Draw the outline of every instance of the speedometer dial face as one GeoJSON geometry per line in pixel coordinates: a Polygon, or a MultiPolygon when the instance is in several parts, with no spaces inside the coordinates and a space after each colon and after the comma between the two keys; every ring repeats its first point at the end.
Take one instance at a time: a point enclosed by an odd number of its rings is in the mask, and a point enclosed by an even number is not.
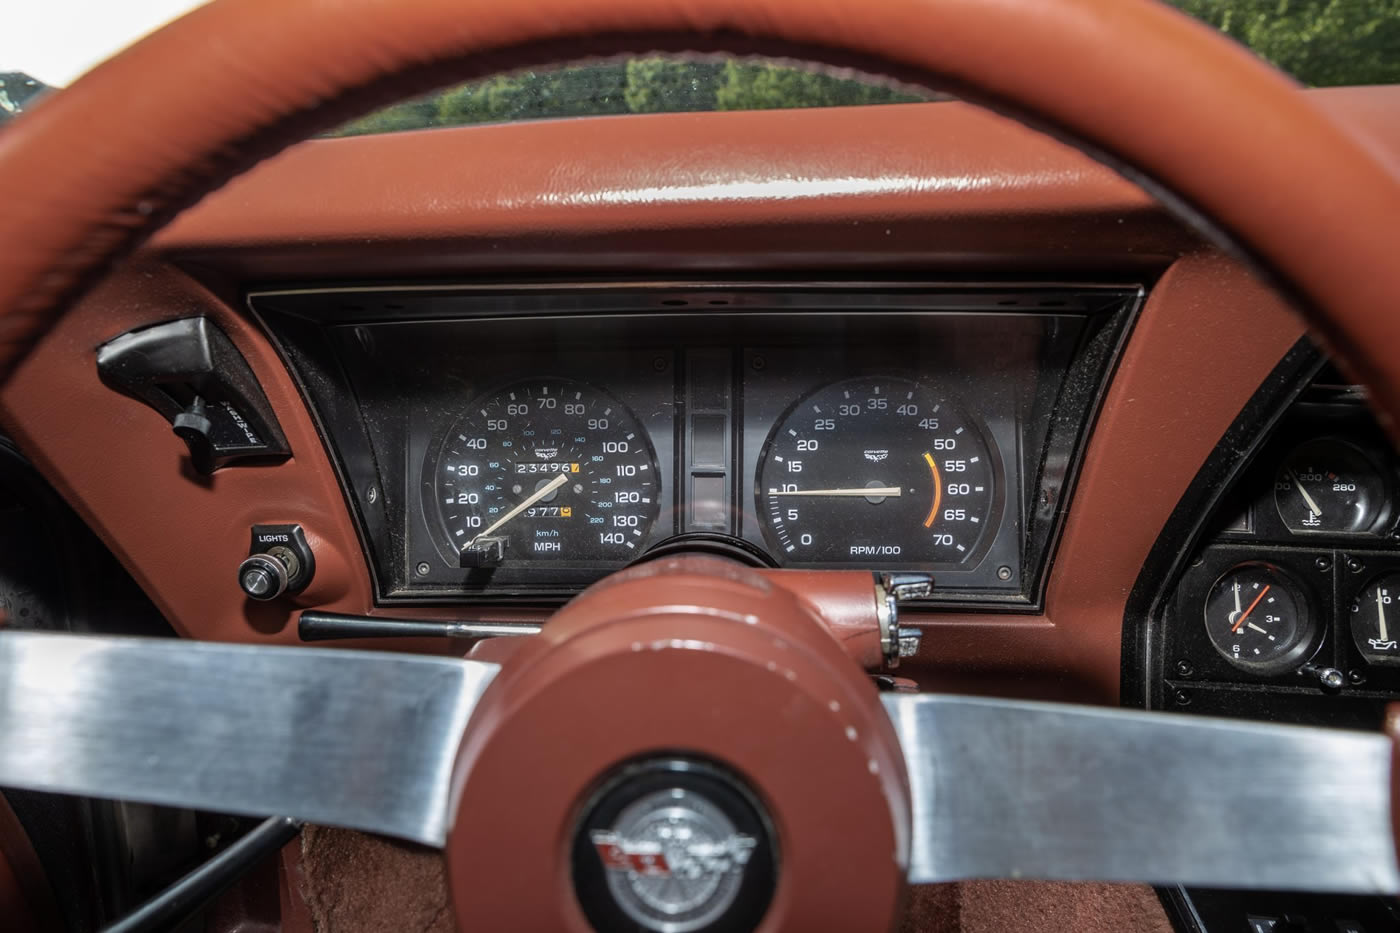
{"type": "Polygon", "coordinates": [[[436,462],[434,488],[441,523],[453,549],[459,553],[489,540],[500,545],[500,566],[509,567],[533,561],[570,562],[626,562],[641,551],[660,506],[655,455],[643,429],[623,405],[601,391],[581,383],[559,379],[544,379],[511,384],[474,401],[447,433],[436,462]]]}
{"type": "Polygon", "coordinates": [[[974,555],[993,518],[996,474],[990,446],[976,425],[933,388],[902,378],[864,377],[828,385],[795,403],[772,431],[759,458],[756,499],[768,544],[784,564],[872,564],[916,566],[963,563],[974,555]]]}

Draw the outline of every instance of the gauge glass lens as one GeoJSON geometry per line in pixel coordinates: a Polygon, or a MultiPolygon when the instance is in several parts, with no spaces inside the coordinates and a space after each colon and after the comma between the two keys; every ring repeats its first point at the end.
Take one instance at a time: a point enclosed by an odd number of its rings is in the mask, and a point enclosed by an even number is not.
{"type": "Polygon", "coordinates": [[[778,421],[760,454],[756,487],[757,505],[768,545],[783,564],[959,564],[973,556],[993,521],[996,473],[991,449],[980,428],[937,391],[904,378],[863,377],[829,385],[801,399],[778,421]]]}
{"type": "Polygon", "coordinates": [[[1353,640],[1357,648],[1369,663],[1386,664],[1400,663],[1400,573],[1393,573],[1374,579],[1358,596],[1351,606],[1351,629],[1353,640]]]}
{"type": "Polygon", "coordinates": [[[1313,631],[1306,598],[1298,585],[1276,568],[1263,564],[1245,564],[1230,570],[1211,589],[1205,605],[1205,623],[1210,640],[1219,653],[1237,667],[1262,673],[1282,672],[1301,662],[1311,644],[1313,631]]]}
{"type": "Polygon", "coordinates": [[[642,551],[659,509],[656,457],[644,431],[626,407],[603,392],[581,383],[556,378],[514,383],[474,401],[447,433],[437,458],[434,485],[441,524],[453,549],[459,553],[484,539],[502,539],[502,567],[533,561],[568,562],[626,562],[642,551]]]}
{"type": "Polygon", "coordinates": [[[1341,441],[1322,439],[1300,445],[1286,459],[1278,471],[1275,483],[1275,501],[1281,518],[1290,531],[1298,533],[1363,534],[1372,531],[1381,518],[1386,495],[1385,481],[1371,461],[1357,448],[1341,441]]]}

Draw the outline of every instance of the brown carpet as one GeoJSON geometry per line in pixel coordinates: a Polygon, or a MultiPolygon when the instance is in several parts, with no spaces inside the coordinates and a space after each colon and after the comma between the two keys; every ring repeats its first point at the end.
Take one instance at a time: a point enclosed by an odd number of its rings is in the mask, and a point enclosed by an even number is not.
{"type": "MultiPolygon", "coordinates": [[[[350,831],[307,826],[302,835],[303,892],[318,933],[379,933],[398,930],[407,933],[454,933],[441,859],[437,851],[350,831]]],[[[900,933],[1171,933],[1171,927],[1152,889],[1142,885],[1081,884],[1019,881],[984,881],[913,888],[900,933]]]]}

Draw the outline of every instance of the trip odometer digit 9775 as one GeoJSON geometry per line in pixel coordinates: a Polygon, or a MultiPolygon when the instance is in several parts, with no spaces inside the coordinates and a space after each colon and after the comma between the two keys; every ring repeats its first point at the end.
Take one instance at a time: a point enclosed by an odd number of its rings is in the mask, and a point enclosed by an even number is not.
{"type": "Polygon", "coordinates": [[[786,413],[769,436],[758,462],[757,502],[767,541],[783,564],[892,564],[913,567],[934,564],[960,564],[972,557],[993,521],[997,472],[987,440],[975,424],[932,388],[902,377],[863,377],[829,385],[801,399],[786,413]]]}
{"type": "Polygon", "coordinates": [[[443,528],[463,567],[515,567],[531,562],[625,562],[641,552],[659,508],[659,482],[653,449],[643,429],[623,404],[586,384],[560,379],[542,379],[511,384],[476,400],[446,433],[430,481],[443,528]]]}

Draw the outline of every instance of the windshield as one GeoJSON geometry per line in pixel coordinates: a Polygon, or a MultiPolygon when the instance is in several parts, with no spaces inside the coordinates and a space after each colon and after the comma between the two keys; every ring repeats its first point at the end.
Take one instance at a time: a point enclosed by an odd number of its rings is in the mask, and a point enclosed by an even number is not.
{"type": "MultiPolygon", "coordinates": [[[[387,107],[344,125],[330,135],[348,135],[522,120],[665,112],[772,109],[902,103],[940,97],[862,80],[814,73],[781,64],[731,59],[686,60],[658,57],[637,58],[527,71],[465,83],[387,107]]],[[[1400,83],[1400,0],[1170,0],[1175,6],[1222,31],[1309,86],[1400,83]]],[[[163,22],[199,4],[187,0],[50,0],[43,4],[21,4],[0,35],[0,70],[0,103],[0,124],[37,102],[48,87],[65,85],[89,66],[163,22]]]]}

